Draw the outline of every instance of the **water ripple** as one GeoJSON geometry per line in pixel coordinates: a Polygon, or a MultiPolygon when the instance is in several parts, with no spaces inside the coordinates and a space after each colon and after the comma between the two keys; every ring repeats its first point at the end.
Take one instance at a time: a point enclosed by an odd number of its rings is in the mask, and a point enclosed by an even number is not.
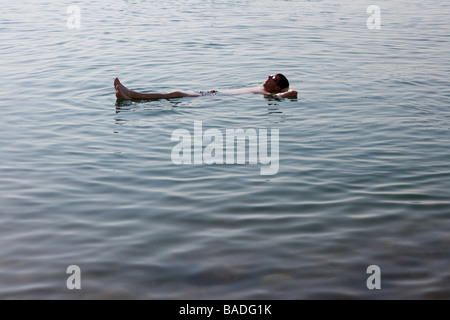
{"type": "Polygon", "coordinates": [[[448,3],[395,1],[382,3],[382,30],[368,30],[366,11],[350,1],[280,1],[208,2],[193,0],[163,3],[136,1],[81,1],[81,29],[68,30],[65,4],[27,0],[6,5],[0,27],[3,36],[0,62],[3,90],[8,93],[2,100],[0,138],[0,297],[8,299],[207,299],[446,299],[450,298],[448,262],[450,204],[449,131],[448,3]],[[173,165],[171,133],[176,129],[194,130],[194,121],[202,121],[204,129],[280,129],[279,173],[273,176],[260,176],[261,165],[173,165]],[[116,102],[112,82],[117,75],[131,89],[150,92],[220,90],[257,86],[275,72],[284,72],[301,95],[295,100],[266,99],[258,95],[209,97],[139,102],[116,102]],[[77,264],[82,268],[83,290],[71,293],[65,286],[67,266],[77,264]],[[382,270],[382,291],[366,289],[367,266],[377,264],[382,270]]]}

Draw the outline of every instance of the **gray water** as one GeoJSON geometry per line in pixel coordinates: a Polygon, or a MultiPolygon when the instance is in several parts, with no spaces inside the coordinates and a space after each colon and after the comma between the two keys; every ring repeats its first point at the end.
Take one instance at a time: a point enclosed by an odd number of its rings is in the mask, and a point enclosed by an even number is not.
{"type": "Polygon", "coordinates": [[[0,38],[1,101],[0,158],[0,299],[401,299],[450,299],[450,164],[450,62],[449,1],[349,1],[217,0],[133,1],[1,1],[0,38]],[[193,133],[194,121],[202,121],[204,129],[279,129],[279,173],[261,176],[261,164],[230,165],[175,165],[172,161],[172,133],[179,128],[193,133]],[[258,86],[272,73],[284,73],[299,93],[298,99],[270,99],[257,95],[203,97],[141,102],[116,102],[112,80],[117,76],[132,89],[149,92],[224,90],[258,86]],[[377,264],[381,272],[381,290],[367,289],[367,267],[377,264]],[[77,4],[81,10],[81,29],[68,29],[66,8],[77,4]],[[66,285],[70,264],[81,268],[81,290],[69,290],[66,285]],[[370,30],[367,26],[369,4],[381,7],[381,29],[370,30]]]}

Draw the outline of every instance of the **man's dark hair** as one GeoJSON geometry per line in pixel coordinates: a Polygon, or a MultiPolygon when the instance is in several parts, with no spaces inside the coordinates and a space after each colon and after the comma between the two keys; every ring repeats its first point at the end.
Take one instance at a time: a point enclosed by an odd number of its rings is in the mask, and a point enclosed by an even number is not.
{"type": "Polygon", "coordinates": [[[279,78],[278,85],[281,89],[281,91],[288,89],[290,85],[288,79],[282,74],[278,74],[279,78]]]}

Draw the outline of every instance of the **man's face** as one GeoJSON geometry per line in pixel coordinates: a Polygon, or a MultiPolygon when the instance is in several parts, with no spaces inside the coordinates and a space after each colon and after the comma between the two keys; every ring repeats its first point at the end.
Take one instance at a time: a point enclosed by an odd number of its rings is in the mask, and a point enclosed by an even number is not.
{"type": "Polygon", "coordinates": [[[281,89],[278,85],[279,80],[280,80],[278,75],[270,75],[266,81],[263,85],[264,89],[268,92],[273,92],[281,90],[281,89]]]}

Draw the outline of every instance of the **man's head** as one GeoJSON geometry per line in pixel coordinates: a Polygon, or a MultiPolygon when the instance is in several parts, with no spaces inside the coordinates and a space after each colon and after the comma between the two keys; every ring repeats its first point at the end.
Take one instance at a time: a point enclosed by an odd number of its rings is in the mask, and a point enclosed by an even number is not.
{"type": "Polygon", "coordinates": [[[289,88],[289,82],[287,78],[282,74],[278,74],[274,75],[270,75],[266,81],[263,85],[264,89],[268,92],[274,92],[287,91],[289,88]]]}

